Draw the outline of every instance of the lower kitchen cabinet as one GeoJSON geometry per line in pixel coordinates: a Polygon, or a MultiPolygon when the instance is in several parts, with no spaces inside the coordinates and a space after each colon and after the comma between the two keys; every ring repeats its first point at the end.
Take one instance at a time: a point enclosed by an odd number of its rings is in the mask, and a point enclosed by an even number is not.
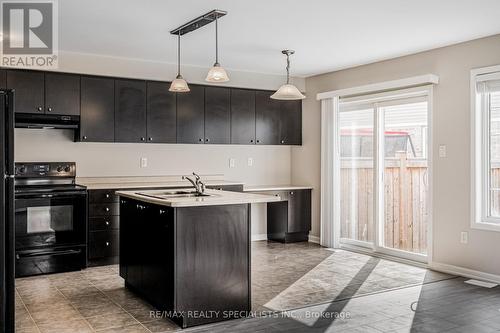
{"type": "Polygon", "coordinates": [[[309,232],[311,228],[311,189],[300,189],[302,190],[278,191],[272,192],[273,195],[279,196],[282,200],[278,202],[271,202],[267,204],[267,229],[268,239],[286,243],[290,242],[307,241],[309,232]]]}
{"type": "Polygon", "coordinates": [[[89,231],[88,240],[88,250],[89,266],[95,266],[111,264],[116,264],[119,260],[119,208],[118,197],[114,194],[115,190],[109,189],[103,190],[89,190],[89,206],[88,210],[89,214],[88,227],[89,231]]]}

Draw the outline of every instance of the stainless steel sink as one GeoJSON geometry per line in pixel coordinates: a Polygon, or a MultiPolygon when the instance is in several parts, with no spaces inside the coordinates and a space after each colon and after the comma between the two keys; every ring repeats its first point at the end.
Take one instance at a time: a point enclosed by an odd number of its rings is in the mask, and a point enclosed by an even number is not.
{"type": "Polygon", "coordinates": [[[205,197],[212,196],[211,194],[201,193],[195,192],[197,191],[183,190],[177,190],[173,191],[169,191],[147,192],[136,192],[136,194],[148,197],[150,197],[158,199],[170,199],[174,198],[193,197],[205,197]]]}

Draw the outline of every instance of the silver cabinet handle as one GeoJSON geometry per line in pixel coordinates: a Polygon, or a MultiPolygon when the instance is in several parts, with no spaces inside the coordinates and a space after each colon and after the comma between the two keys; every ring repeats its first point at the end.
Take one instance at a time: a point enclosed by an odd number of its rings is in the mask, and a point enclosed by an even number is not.
{"type": "Polygon", "coordinates": [[[164,210],[160,209],[159,212],[160,214],[164,214],[167,212],[164,210]]]}
{"type": "Polygon", "coordinates": [[[140,141],[145,141],[145,138],[143,137],[139,138],[142,140],[140,141]]]}
{"type": "Polygon", "coordinates": [[[148,140],[151,141],[154,139],[151,137],[149,137],[148,140]]]}
{"type": "Polygon", "coordinates": [[[40,106],[39,106],[35,109],[40,112],[44,109],[40,106]]]}
{"type": "Polygon", "coordinates": [[[292,191],[291,190],[290,195],[293,195],[295,193],[292,191]]]}
{"type": "Polygon", "coordinates": [[[110,198],[110,195],[108,194],[105,195],[106,198],[110,198]]]}
{"type": "Polygon", "coordinates": [[[211,140],[208,138],[207,137],[205,141],[208,142],[211,140]]]}
{"type": "Polygon", "coordinates": [[[53,109],[50,107],[48,107],[47,110],[49,112],[51,112],[53,109]]]}
{"type": "Polygon", "coordinates": [[[105,221],[105,223],[108,227],[110,224],[110,222],[109,221],[105,221]]]}
{"type": "Polygon", "coordinates": [[[200,137],[199,142],[203,142],[203,138],[202,140],[200,137]]]}
{"type": "Polygon", "coordinates": [[[105,245],[108,246],[110,245],[110,242],[106,242],[105,245]]]}
{"type": "Polygon", "coordinates": [[[87,136],[83,136],[83,140],[87,140],[87,136]]]}
{"type": "Polygon", "coordinates": [[[107,206],[105,209],[106,212],[109,212],[110,210],[109,206],[108,208],[107,206]]]}
{"type": "Polygon", "coordinates": [[[137,209],[141,210],[145,209],[145,206],[138,204],[137,205],[137,209]]]}

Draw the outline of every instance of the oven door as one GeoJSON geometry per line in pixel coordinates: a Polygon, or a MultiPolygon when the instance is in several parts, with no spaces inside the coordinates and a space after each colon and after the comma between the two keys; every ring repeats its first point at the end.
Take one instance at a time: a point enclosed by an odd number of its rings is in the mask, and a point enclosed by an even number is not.
{"type": "Polygon", "coordinates": [[[87,217],[87,198],[86,191],[72,191],[70,192],[44,193],[33,193],[17,194],[15,202],[15,218],[16,250],[36,249],[46,247],[76,245],[83,245],[86,243],[87,217]]]}

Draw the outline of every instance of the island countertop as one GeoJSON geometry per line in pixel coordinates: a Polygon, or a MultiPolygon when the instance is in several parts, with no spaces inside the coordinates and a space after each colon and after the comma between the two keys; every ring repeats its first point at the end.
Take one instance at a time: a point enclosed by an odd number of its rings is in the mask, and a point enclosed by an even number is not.
{"type": "MultiPolygon", "coordinates": [[[[203,192],[209,196],[176,196],[174,195],[163,198],[157,197],[162,195],[162,193],[174,191],[177,189],[170,189],[168,190],[148,190],[142,191],[138,190],[130,191],[116,191],[117,195],[145,202],[160,205],[172,207],[183,207],[206,206],[222,205],[241,204],[262,203],[280,201],[280,198],[272,195],[268,195],[248,193],[234,192],[208,189],[203,192]]],[[[178,189],[180,191],[184,191],[187,189],[178,189]]]]}

